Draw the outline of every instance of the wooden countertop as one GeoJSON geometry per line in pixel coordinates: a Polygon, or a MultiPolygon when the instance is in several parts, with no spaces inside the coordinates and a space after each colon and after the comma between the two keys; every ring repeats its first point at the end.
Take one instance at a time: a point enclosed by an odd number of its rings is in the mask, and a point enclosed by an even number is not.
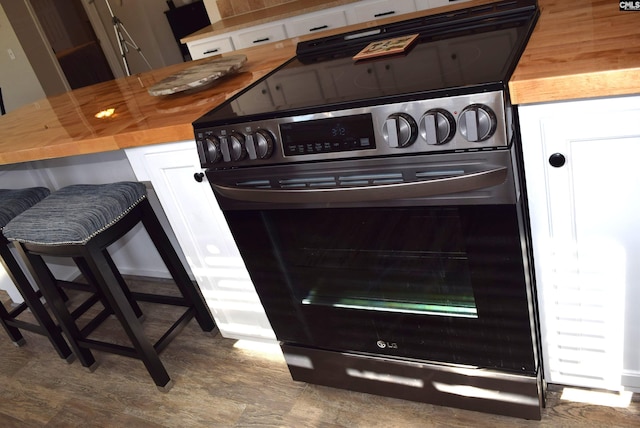
{"type": "Polygon", "coordinates": [[[619,95],[640,94],[640,11],[619,11],[619,1],[607,0],[538,0],[541,8],[541,16],[509,84],[513,104],[523,104],[619,95]]]}
{"type": "MultiPolygon", "coordinates": [[[[147,94],[147,87],[196,62],[185,63],[76,90],[27,105],[0,117],[0,165],[124,149],[132,147],[193,139],[192,122],[295,54],[295,45],[300,38],[237,51],[247,54],[248,61],[239,74],[222,79],[218,85],[199,92],[163,97],[153,97],[147,94]],[[114,108],[115,112],[110,118],[98,119],[93,115],[107,108],[114,108]]],[[[542,14],[535,31],[510,83],[512,100],[516,103],[531,103],[611,95],[640,94],[640,12],[619,12],[617,2],[609,0],[539,0],[542,14]]],[[[368,27],[399,19],[390,18],[332,31],[339,32],[368,27]]],[[[446,7],[453,9],[492,2],[490,0],[475,1],[446,7]]],[[[446,10],[446,8],[402,16],[403,18],[446,10]]]]}
{"type": "Polygon", "coordinates": [[[266,49],[259,47],[243,50],[249,60],[238,73],[220,79],[217,85],[197,92],[155,97],[148,94],[147,89],[164,78],[195,64],[208,61],[212,58],[180,64],[75,90],[29,104],[0,117],[0,165],[69,156],[118,150],[130,147],[194,139],[192,122],[274,68],[295,55],[295,43],[280,42],[277,48],[266,49]],[[94,115],[109,108],[115,108],[113,116],[100,119],[94,115]]]}

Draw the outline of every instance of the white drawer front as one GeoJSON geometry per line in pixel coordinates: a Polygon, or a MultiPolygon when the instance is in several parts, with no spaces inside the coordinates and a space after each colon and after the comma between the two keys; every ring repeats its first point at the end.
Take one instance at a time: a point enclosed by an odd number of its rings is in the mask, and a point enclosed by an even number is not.
{"type": "Polygon", "coordinates": [[[422,10],[432,8],[456,4],[458,3],[462,3],[469,0],[415,0],[417,10],[422,10]]]}
{"type": "Polygon", "coordinates": [[[288,37],[294,37],[312,33],[320,32],[335,28],[343,27],[347,25],[347,19],[343,9],[333,11],[314,14],[300,18],[294,18],[285,22],[285,26],[288,37]]]}
{"type": "Polygon", "coordinates": [[[194,60],[229,52],[234,50],[234,46],[230,37],[224,37],[226,38],[210,39],[205,39],[187,43],[188,48],[192,58],[194,60]]]}
{"type": "Polygon", "coordinates": [[[240,49],[259,45],[285,39],[288,37],[284,26],[280,24],[276,25],[268,26],[244,32],[238,32],[232,35],[235,48],[240,49]]]}
{"type": "Polygon", "coordinates": [[[387,0],[380,0],[382,1],[367,2],[353,7],[352,14],[356,22],[350,22],[355,23],[363,22],[390,17],[412,12],[416,10],[413,2],[409,1],[387,0]]]}

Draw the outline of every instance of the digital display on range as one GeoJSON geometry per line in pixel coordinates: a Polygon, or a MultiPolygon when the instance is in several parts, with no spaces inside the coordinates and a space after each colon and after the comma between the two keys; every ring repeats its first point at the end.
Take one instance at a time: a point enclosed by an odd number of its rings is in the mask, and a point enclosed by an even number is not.
{"type": "Polygon", "coordinates": [[[293,122],[280,125],[280,133],[282,138],[284,154],[289,156],[372,149],[376,148],[371,114],[356,115],[299,122],[293,122]]]}

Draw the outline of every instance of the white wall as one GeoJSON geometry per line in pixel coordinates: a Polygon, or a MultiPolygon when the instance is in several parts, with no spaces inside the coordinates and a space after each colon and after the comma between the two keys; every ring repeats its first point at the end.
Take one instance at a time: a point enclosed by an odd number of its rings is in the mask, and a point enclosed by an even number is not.
{"type": "Polygon", "coordinates": [[[45,97],[45,93],[13,29],[1,4],[0,5],[0,85],[6,110],[10,111],[27,104],[38,100],[45,97]],[[16,59],[11,59],[8,52],[10,48],[16,59]]]}

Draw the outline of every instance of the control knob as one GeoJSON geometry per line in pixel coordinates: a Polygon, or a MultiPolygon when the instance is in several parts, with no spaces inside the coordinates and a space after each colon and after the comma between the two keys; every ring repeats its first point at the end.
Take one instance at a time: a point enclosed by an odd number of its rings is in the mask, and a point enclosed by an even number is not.
{"type": "Polygon", "coordinates": [[[496,129],[497,123],[495,113],[488,106],[481,104],[473,104],[466,107],[461,113],[459,119],[459,124],[460,132],[469,142],[478,142],[485,141],[493,135],[496,129]]]}
{"type": "Polygon", "coordinates": [[[409,115],[405,113],[393,113],[386,120],[383,129],[383,135],[390,147],[399,148],[407,147],[414,143],[417,137],[417,125],[414,119],[409,115]]]}
{"type": "Polygon", "coordinates": [[[271,132],[265,129],[258,129],[255,133],[248,135],[245,145],[250,160],[262,159],[266,159],[270,157],[273,151],[275,139],[271,132]]]}
{"type": "Polygon", "coordinates": [[[443,109],[431,109],[424,114],[420,121],[420,130],[422,138],[426,140],[427,144],[434,145],[439,145],[447,143],[455,136],[456,128],[455,120],[452,114],[443,109]]]}
{"type": "Polygon", "coordinates": [[[226,162],[243,160],[246,155],[245,144],[245,139],[244,135],[238,132],[233,131],[226,137],[221,138],[220,144],[223,160],[226,162]]]}
{"type": "Polygon", "coordinates": [[[218,139],[214,136],[209,136],[204,139],[203,144],[204,153],[205,157],[207,163],[211,163],[211,164],[215,163],[219,161],[221,157],[221,152],[220,143],[218,139]]]}

